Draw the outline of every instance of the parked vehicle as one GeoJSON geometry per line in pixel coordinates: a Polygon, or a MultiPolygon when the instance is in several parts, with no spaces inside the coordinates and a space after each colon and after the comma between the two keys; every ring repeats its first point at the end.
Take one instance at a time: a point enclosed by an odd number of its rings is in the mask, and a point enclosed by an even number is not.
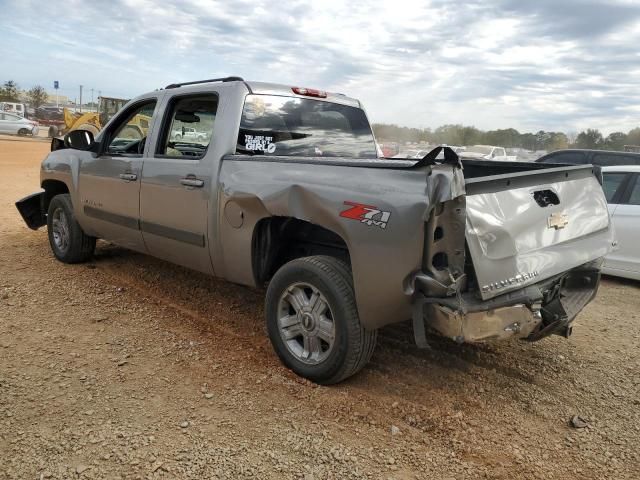
{"type": "Polygon", "coordinates": [[[555,151],[541,157],[535,162],[544,163],[567,164],[590,164],[602,166],[629,165],[640,165],[640,153],[613,151],[578,149],[568,149],[555,151]]]}
{"type": "Polygon", "coordinates": [[[486,145],[473,145],[475,146],[466,147],[465,150],[459,153],[463,158],[472,158],[485,160],[504,161],[516,161],[516,156],[507,156],[505,149],[501,147],[486,145]]]}
{"type": "Polygon", "coordinates": [[[195,140],[199,142],[204,142],[207,136],[206,133],[197,131],[195,128],[182,126],[172,131],[172,137],[178,141],[183,139],[186,140],[195,140]]]}
{"type": "Polygon", "coordinates": [[[21,103],[9,102],[0,102],[0,112],[11,113],[17,115],[21,117],[26,117],[27,108],[25,104],[21,103]]]}
{"type": "Polygon", "coordinates": [[[37,135],[39,131],[39,127],[37,122],[33,121],[12,113],[0,112],[0,133],[23,135],[37,135]]]}
{"type": "Polygon", "coordinates": [[[391,158],[410,159],[420,159],[422,158],[430,152],[430,150],[408,150],[403,152],[402,152],[392,156],[391,158]]]}
{"type": "Polygon", "coordinates": [[[603,188],[607,199],[609,211],[618,242],[618,248],[607,256],[602,271],[606,274],[640,280],[640,166],[602,167],[603,181],[603,188]]]}
{"type": "Polygon", "coordinates": [[[229,78],[171,85],[136,98],[126,105],[94,139],[92,132],[77,130],[52,141],[52,152],[42,161],[40,191],[15,204],[29,227],[35,229],[46,225],[53,255],[62,262],[73,263],[90,259],[99,238],[237,283],[256,287],[266,285],[265,321],[272,345],[284,364],[298,374],[323,384],[337,383],[360,370],[372,356],[379,327],[412,318],[417,345],[427,346],[426,327],[460,342],[481,342],[512,338],[538,340],[550,334],[569,336],[575,316],[596,294],[603,257],[610,252],[613,240],[606,201],[597,175],[590,166],[550,168],[543,164],[465,160],[464,170],[454,150],[439,146],[421,160],[379,159],[373,133],[359,101],[344,95],[309,89],[229,78]],[[170,140],[176,125],[186,124],[211,133],[205,143],[170,140]],[[121,134],[138,114],[151,117],[145,138],[131,140],[121,134]]]}

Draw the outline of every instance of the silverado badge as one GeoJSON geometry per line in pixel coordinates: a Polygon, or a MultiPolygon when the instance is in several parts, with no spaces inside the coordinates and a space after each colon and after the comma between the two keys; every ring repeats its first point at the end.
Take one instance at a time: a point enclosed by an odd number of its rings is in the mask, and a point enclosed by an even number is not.
{"type": "Polygon", "coordinates": [[[558,230],[564,228],[569,222],[568,215],[561,213],[552,213],[547,220],[548,228],[558,230]]]}

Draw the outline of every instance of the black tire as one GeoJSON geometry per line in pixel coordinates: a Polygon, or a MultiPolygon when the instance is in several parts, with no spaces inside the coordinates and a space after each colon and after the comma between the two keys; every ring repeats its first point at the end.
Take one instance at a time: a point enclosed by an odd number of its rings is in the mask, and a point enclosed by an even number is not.
{"type": "Polygon", "coordinates": [[[47,223],[48,236],[51,249],[55,257],[62,262],[71,264],[83,262],[89,260],[92,256],[94,252],[96,244],[96,238],[86,235],[74,217],[72,204],[69,194],[60,194],[53,197],[48,208],[47,223]],[[64,214],[67,227],[66,236],[66,242],[61,242],[59,233],[56,240],[56,231],[59,230],[61,223],[61,214],[64,214]],[[59,221],[58,226],[54,227],[54,220],[59,221]]]}
{"type": "Polygon", "coordinates": [[[352,276],[349,266],[344,262],[336,258],[327,256],[311,256],[297,259],[287,263],[276,272],[269,285],[266,296],[265,311],[268,333],[272,344],[277,354],[283,363],[297,374],[317,383],[326,385],[337,383],[355,374],[367,364],[375,349],[377,330],[367,330],[360,323],[356,305],[352,276]],[[290,349],[283,338],[279,324],[279,304],[281,297],[289,287],[299,282],[315,287],[325,298],[331,311],[335,328],[334,342],[325,360],[311,365],[300,360],[290,349]]]}
{"type": "Polygon", "coordinates": [[[26,129],[19,129],[18,134],[20,136],[25,136],[30,132],[26,129]]]}

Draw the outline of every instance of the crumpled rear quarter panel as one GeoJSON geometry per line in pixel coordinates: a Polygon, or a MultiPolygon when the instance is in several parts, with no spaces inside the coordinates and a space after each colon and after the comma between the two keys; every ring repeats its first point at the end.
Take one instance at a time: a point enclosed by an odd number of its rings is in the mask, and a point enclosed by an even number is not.
{"type": "Polygon", "coordinates": [[[270,216],[287,216],[317,224],[338,234],[349,247],[358,310],[363,325],[370,329],[411,318],[411,289],[405,290],[405,281],[410,274],[420,270],[424,245],[424,223],[435,204],[464,194],[464,181],[461,172],[448,165],[412,169],[360,168],[355,160],[346,165],[326,164],[312,159],[277,161],[267,158],[233,156],[223,161],[220,175],[219,228],[221,248],[214,257],[215,272],[229,280],[248,285],[254,284],[251,260],[251,244],[255,225],[263,218],[270,216]],[[390,214],[385,228],[342,217],[340,213],[350,208],[345,202],[365,204],[390,214]],[[238,229],[223,214],[228,202],[236,203],[243,212],[243,223],[238,229]]]}

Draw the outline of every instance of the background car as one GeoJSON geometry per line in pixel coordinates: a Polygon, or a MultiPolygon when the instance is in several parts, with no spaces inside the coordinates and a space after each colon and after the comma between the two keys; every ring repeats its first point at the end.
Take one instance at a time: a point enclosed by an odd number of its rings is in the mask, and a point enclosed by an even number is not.
{"type": "Polygon", "coordinates": [[[602,168],[603,178],[603,188],[608,204],[610,214],[618,242],[618,250],[611,253],[606,257],[602,272],[611,275],[640,280],[640,166],[613,166],[602,168]]]}
{"type": "Polygon", "coordinates": [[[391,158],[406,159],[420,159],[424,157],[428,152],[429,154],[429,150],[409,150],[402,152],[392,156],[391,158]]]}
{"type": "Polygon", "coordinates": [[[24,135],[30,134],[34,136],[37,135],[39,130],[38,123],[15,114],[0,112],[0,133],[24,135]]]}
{"type": "Polygon", "coordinates": [[[602,166],[627,165],[640,165],[640,153],[613,151],[578,149],[569,149],[565,150],[560,150],[552,152],[539,158],[536,162],[547,163],[570,164],[590,164],[602,166]]]}

